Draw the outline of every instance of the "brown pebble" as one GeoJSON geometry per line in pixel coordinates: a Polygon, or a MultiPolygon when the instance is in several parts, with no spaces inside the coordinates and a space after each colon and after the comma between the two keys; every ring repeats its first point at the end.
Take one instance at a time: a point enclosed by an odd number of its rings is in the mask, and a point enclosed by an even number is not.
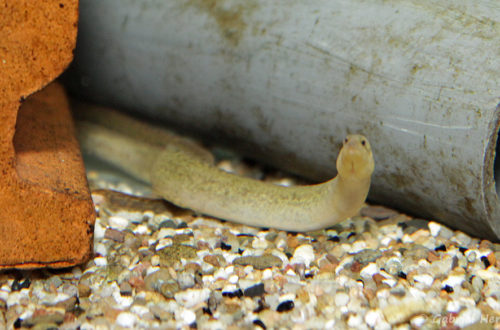
{"type": "Polygon", "coordinates": [[[111,305],[103,304],[103,313],[106,318],[111,320],[115,320],[116,318],[122,311],[118,309],[112,308],[111,305]]]}
{"type": "Polygon", "coordinates": [[[322,273],[334,273],[337,266],[331,263],[327,263],[320,267],[319,272],[322,273]]]}
{"type": "Polygon", "coordinates": [[[210,249],[210,245],[205,241],[197,241],[196,244],[197,249],[200,250],[206,250],[210,249]]]}
{"type": "Polygon", "coordinates": [[[496,261],[497,262],[495,254],[492,252],[490,253],[486,256],[486,257],[490,264],[492,265],[496,265],[496,261]]]}
{"type": "Polygon", "coordinates": [[[372,276],[372,277],[375,282],[378,285],[376,286],[380,286],[383,282],[384,279],[385,281],[385,277],[379,273],[377,273],[372,276]]]}
{"type": "Polygon", "coordinates": [[[202,259],[206,262],[214,266],[215,267],[220,267],[219,258],[218,259],[217,255],[207,255],[202,259]]]}
{"type": "Polygon", "coordinates": [[[79,297],[86,297],[90,296],[91,292],[91,288],[87,284],[80,282],[78,285],[78,291],[79,297]]]}
{"type": "Polygon", "coordinates": [[[427,258],[428,261],[432,263],[433,262],[442,259],[436,254],[437,253],[431,250],[429,250],[427,258]]]}
{"type": "Polygon", "coordinates": [[[105,232],[105,233],[104,237],[120,243],[124,242],[125,234],[122,232],[115,229],[109,228],[107,228],[105,232]]]}
{"type": "Polygon", "coordinates": [[[127,282],[122,282],[120,286],[120,294],[126,296],[131,296],[133,292],[132,286],[127,282]]]}
{"type": "MultiPolygon", "coordinates": [[[[274,280],[277,286],[281,288],[282,287],[287,283],[288,283],[288,279],[285,276],[281,275],[276,275],[273,280],[274,280]]],[[[271,292],[271,290],[266,290],[268,289],[264,290],[267,292],[271,292]]]]}
{"type": "Polygon", "coordinates": [[[297,291],[297,299],[303,303],[305,304],[309,302],[310,300],[310,296],[308,292],[305,288],[304,286],[297,291]]]}
{"type": "Polygon", "coordinates": [[[129,279],[129,284],[133,287],[137,289],[143,289],[145,286],[144,279],[140,276],[134,276],[129,279]]]}
{"type": "Polygon", "coordinates": [[[251,265],[256,269],[261,270],[268,268],[277,267],[281,267],[283,263],[281,259],[271,254],[264,254],[260,256],[251,256],[239,257],[233,260],[233,265],[240,265],[244,266],[251,265]]]}
{"type": "Polygon", "coordinates": [[[234,265],[234,274],[238,276],[240,278],[246,277],[246,274],[243,266],[239,265],[234,265]]]}
{"type": "Polygon", "coordinates": [[[193,238],[192,233],[190,234],[179,234],[174,236],[173,239],[172,238],[174,244],[180,244],[184,242],[188,242],[193,238]]]}
{"type": "Polygon", "coordinates": [[[225,313],[232,314],[236,313],[239,311],[241,311],[241,307],[240,304],[236,303],[229,302],[225,302],[221,307],[221,308],[225,313]]]}
{"type": "Polygon", "coordinates": [[[289,236],[287,240],[287,245],[289,249],[295,249],[300,243],[297,237],[295,236],[289,236]]]}
{"type": "Polygon", "coordinates": [[[480,243],[478,248],[481,249],[486,249],[493,250],[493,243],[488,240],[482,240],[480,243]]]}
{"type": "Polygon", "coordinates": [[[364,287],[363,292],[368,301],[371,301],[376,298],[376,295],[374,290],[369,288],[365,288],[364,287]]]}
{"type": "Polygon", "coordinates": [[[201,266],[199,264],[192,262],[191,263],[187,263],[184,267],[185,270],[189,272],[195,273],[196,272],[200,272],[201,270],[201,266]]]}
{"type": "Polygon", "coordinates": [[[361,268],[362,268],[362,264],[356,261],[354,261],[351,265],[350,270],[351,268],[351,271],[356,273],[360,272],[361,268]]]}
{"type": "Polygon", "coordinates": [[[339,259],[333,255],[329,254],[327,254],[326,257],[326,259],[336,266],[338,266],[340,263],[339,259]]]}

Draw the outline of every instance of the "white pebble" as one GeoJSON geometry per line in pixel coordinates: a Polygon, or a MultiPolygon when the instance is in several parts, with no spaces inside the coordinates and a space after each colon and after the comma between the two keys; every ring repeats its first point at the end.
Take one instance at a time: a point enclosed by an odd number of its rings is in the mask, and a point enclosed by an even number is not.
{"type": "Polygon", "coordinates": [[[172,246],[173,244],[173,240],[170,238],[163,238],[159,240],[157,245],[156,246],[156,251],[158,251],[168,246],[172,246]]]}
{"type": "Polygon", "coordinates": [[[500,311],[500,304],[497,299],[496,299],[493,297],[488,297],[487,299],[486,297],[486,302],[493,310],[500,311]]]}
{"type": "Polygon", "coordinates": [[[427,298],[427,296],[426,292],[418,288],[414,287],[410,287],[406,290],[408,290],[410,296],[414,298],[418,298],[425,299],[427,298]]]}
{"type": "Polygon", "coordinates": [[[369,263],[368,265],[361,269],[360,274],[362,278],[370,278],[375,274],[379,272],[379,270],[376,264],[376,263],[371,262],[373,263],[369,263]]]}
{"type": "Polygon", "coordinates": [[[296,297],[297,296],[293,293],[286,293],[288,294],[284,294],[279,297],[279,301],[280,303],[286,301],[294,301],[296,297]]]}
{"type": "Polygon", "coordinates": [[[273,274],[271,269],[268,268],[266,269],[262,272],[262,280],[266,280],[271,279],[273,278],[273,274]]]}
{"type": "Polygon", "coordinates": [[[117,316],[116,320],[116,324],[123,327],[130,328],[134,327],[137,321],[137,317],[135,314],[128,312],[122,312],[117,316]]]}
{"type": "Polygon", "coordinates": [[[354,254],[357,253],[358,253],[363,250],[366,249],[366,242],[364,241],[357,241],[352,244],[352,245],[350,253],[354,254]]]}
{"type": "Polygon", "coordinates": [[[188,325],[193,324],[196,320],[196,316],[194,312],[190,310],[187,309],[183,309],[180,314],[180,316],[184,325],[188,325]]]}
{"type": "Polygon", "coordinates": [[[101,267],[107,266],[108,263],[106,258],[104,257],[96,257],[95,259],[94,257],[94,262],[96,266],[101,267]]]}
{"type": "Polygon", "coordinates": [[[291,264],[298,264],[302,263],[307,267],[309,267],[311,262],[315,260],[314,250],[312,246],[307,244],[299,246],[295,250],[293,256],[291,260],[291,264]]]}
{"type": "Polygon", "coordinates": [[[424,325],[427,320],[426,316],[418,315],[412,318],[411,317],[410,324],[411,324],[413,328],[419,329],[420,328],[424,325]]]}
{"type": "Polygon", "coordinates": [[[473,308],[468,308],[460,312],[458,316],[455,320],[454,325],[459,327],[460,328],[464,328],[475,323],[479,322],[481,319],[481,314],[482,316],[481,310],[475,307],[471,307],[473,308]]]}
{"type": "Polygon", "coordinates": [[[390,291],[387,289],[380,289],[382,290],[378,290],[376,295],[378,300],[380,301],[384,301],[388,299],[391,295],[390,291]]]}
{"type": "Polygon", "coordinates": [[[477,276],[478,276],[484,281],[489,281],[491,280],[496,281],[500,281],[500,273],[499,273],[495,271],[491,271],[490,269],[495,269],[491,266],[486,270],[481,269],[477,270],[477,276]]]}
{"type": "Polygon", "coordinates": [[[454,313],[458,313],[462,307],[460,302],[456,300],[452,300],[447,303],[446,308],[447,312],[454,313]]]}
{"type": "Polygon", "coordinates": [[[203,283],[206,284],[210,284],[214,282],[215,282],[215,280],[213,276],[211,275],[203,275],[202,278],[203,283]]]}
{"type": "Polygon", "coordinates": [[[175,295],[175,300],[180,304],[188,308],[196,305],[201,303],[205,301],[209,298],[210,294],[210,289],[205,288],[203,289],[190,289],[178,292],[175,295]]]}
{"type": "Polygon", "coordinates": [[[343,292],[339,292],[335,295],[334,300],[335,298],[335,304],[337,307],[346,306],[350,300],[349,295],[343,292]]]}
{"type": "Polygon", "coordinates": [[[96,221],[94,228],[94,239],[97,240],[103,239],[105,235],[105,227],[103,227],[100,223],[96,221]]]}
{"type": "Polygon", "coordinates": [[[94,252],[95,254],[99,254],[101,256],[107,256],[108,252],[107,246],[101,243],[96,243],[98,244],[94,244],[94,252]]]}
{"type": "MultiPolygon", "coordinates": [[[[327,329],[334,329],[335,324],[335,320],[334,319],[330,319],[332,320],[329,320],[324,324],[324,328],[327,329]]],[[[319,326],[318,328],[320,328],[319,326]]]]}
{"type": "Polygon", "coordinates": [[[148,233],[149,231],[148,227],[145,225],[139,225],[133,230],[134,234],[138,234],[143,235],[148,233]]]}
{"type": "Polygon", "coordinates": [[[431,275],[427,274],[418,274],[413,277],[413,279],[416,281],[423,284],[428,287],[430,287],[432,284],[434,280],[434,279],[431,275]]]}
{"type": "Polygon", "coordinates": [[[438,236],[440,231],[442,227],[441,225],[435,222],[432,221],[428,223],[428,226],[430,233],[433,237],[437,237],[438,236]]]}
{"type": "Polygon", "coordinates": [[[115,290],[114,292],[113,290],[112,296],[118,305],[120,309],[124,309],[130,307],[132,304],[134,300],[134,298],[130,296],[122,296],[119,291],[120,290],[115,290]]]}
{"type": "Polygon", "coordinates": [[[227,279],[229,275],[226,272],[224,268],[218,268],[214,274],[214,278],[217,279],[227,279]]]}
{"type": "Polygon", "coordinates": [[[269,242],[264,238],[255,238],[252,242],[252,248],[255,249],[265,249],[269,246],[269,242]]]}
{"type": "Polygon", "coordinates": [[[447,285],[451,287],[455,287],[460,285],[464,282],[465,278],[466,277],[462,274],[456,274],[458,275],[452,274],[450,274],[443,282],[443,286],[447,285]]]}
{"type": "Polygon", "coordinates": [[[110,216],[108,220],[110,227],[120,230],[122,230],[126,228],[128,226],[129,222],[128,220],[122,217],[116,216],[110,216]]]}
{"type": "Polygon", "coordinates": [[[382,246],[390,246],[388,245],[392,242],[392,238],[385,236],[387,237],[383,237],[380,242],[382,246]]]}
{"type": "Polygon", "coordinates": [[[387,306],[383,308],[382,312],[384,315],[386,320],[392,325],[408,321],[413,315],[427,312],[429,309],[428,305],[424,299],[418,298],[407,298],[402,300],[397,304],[392,304],[387,306]]]}
{"type": "Polygon", "coordinates": [[[347,323],[349,327],[355,329],[355,328],[359,328],[363,321],[361,316],[357,314],[349,316],[347,323]]]}
{"type": "Polygon", "coordinates": [[[404,234],[402,238],[402,242],[406,244],[409,244],[414,242],[413,238],[409,235],[408,234],[404,234]]]}
{"type": "Polygon", "coordinates": [[[462,232],[458,232],[456,236],[455,235],[455,239],[460,245],[464,246],[468,246],[471,242],[471,237],[467,235],[462,232]]]}
{"type": "Polygon", "coordinates": [[[133,305],[130,309],[133,313],[138,315],[141,316],[141,317],[150,312],[149,308],[145,307],[146,306],[137,305],[133,305]]]}
{"type": "Polygon", "coordinates": [[[382,283],[383,283],[389,286],[389,287],[393,287],[398,283],[395,279],[391,278],[387,278],[383,280],[382,279],[382,283]]]}
{"type": "Polygon", "coordinates": [[[163,239],[161,238],[171,237],[175,236],[176,232],[174,229],[170,228],[161,228],[157,235],[157,239],[163,239]]]}
{"type": "Polygon", "coordinates": [[[237,291],[238,289],[238,287],[234,284],[228,284],[224,286],[222,290],[223,293],[232,293],[237,291]]]}
{"type": "Polygon", "coordinates": [[[371,327],[373,328],[379,323],[382,321],[383,321],[383,319],[381,311],[377,309],[378,310],[369,310],[365,315],[364,321],[371,327]]]}
{"type": "Polygon", "coordinates": [[[234,273],[234,266],[232,265],[228,266],[225,269],[226,273],[229,274],[229,275],[234,273]]]}
{"type": "Polygon", "coordinates": [[[228,280],[229,282],[230,283],[235,284],[237,283],[239,278],[238,277],[237,275],[231,275],[228,280]]]}

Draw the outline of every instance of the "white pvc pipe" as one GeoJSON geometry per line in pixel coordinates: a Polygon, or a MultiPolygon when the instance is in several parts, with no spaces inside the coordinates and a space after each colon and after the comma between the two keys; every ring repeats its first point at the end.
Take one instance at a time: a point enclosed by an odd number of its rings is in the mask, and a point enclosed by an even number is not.
{"type": "Polygon", "coordinates": [[[360,132],[368,136],[374,147],[376,167],[370,199],[437,220],[480,236],[495,239],[500,236],[500,210],[493,172],[498,129],[500,85],[500,3],[495,0],[417,0],[373,1],[362,0],[310,1],[286,0],[209,1],[153,0],[87,0],[81,2],[80,32],[74,70],[80,76],[78,91],[94,100],[138,111],[217,138],[227,138],[245,153],[312,178],[322,179],[334,175],[334,162],[340,141],[346,133],[360,132]]]}

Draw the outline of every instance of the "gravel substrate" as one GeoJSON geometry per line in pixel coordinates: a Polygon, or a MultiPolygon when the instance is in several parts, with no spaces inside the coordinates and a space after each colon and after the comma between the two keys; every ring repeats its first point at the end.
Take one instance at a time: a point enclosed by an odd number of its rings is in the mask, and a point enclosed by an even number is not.
{"type": "MultiPolygon", "coordinates": [[[[98,215],[95,231],[94,258],[85,265],[63,270],[13,271],[0,273],[0,328],[67,329],[175,328],[224,329],[349,329],[412,329],[500,328],[500,245],[475,238],[432,221],[412,218],[382,207],[366,205],[360,215],[326,230],[304,233],[293,233],[271,229],[254,228],[196,215],[161,200],[144,197],[136,197],[102,188],[117,188],[97,172],[89,172],[98,215]]],[[[269,179],[268,175],[242,163],[225,161],[220,167],[255,177],[269,179]]],[[[270,179],[283,184],[294,184],[294,179],[273,175],[270,179]]],[[[141,194],[129,185],[121,184],[118,188],[129,193],[141,194]]]]}

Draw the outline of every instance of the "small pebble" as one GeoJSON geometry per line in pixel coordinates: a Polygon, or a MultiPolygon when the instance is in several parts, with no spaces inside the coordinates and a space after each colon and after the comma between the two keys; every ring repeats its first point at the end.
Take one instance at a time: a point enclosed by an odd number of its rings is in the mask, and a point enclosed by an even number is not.
{"type": "Polygon", "coordinates": [[[120,294],[126,296],[131,296],[133,291],[131,285],[127,282],[122,282],[124,283],[120,284],[120,294]]]}
{"type": "Polygon", "coordinates": [[[122,217],[116,216],[110,216],[108,220],[110,226],[115,229],[120,230],[124,230],[129,225],[129,221],[126,219],[122,217]]]}
{"type": "Polygon", "coordinates": [[[124,240],[125,234],[122,232],[118,230],[110,228],[107,228],[105,232],[104,238],[107,238],[112,240],[118,242],[122,243],[124,240]]]}
{"type": "Polygon", "coordinates": [[[255,285],[249,287],[244,290],[244,295],[248,297],[255,297],[263,295],[265,292],[264,284],[263,283],[259,283],[255,285]]]}
{"type": "Polygon", "coordinates": [[[117,316],[116,320],[116,324],[122,327],[129,328],[130,328],[134,327],[137,322],[137,317],[135,314],[128,312],[122,312],[117,316]]]}
{"type": "Polygon", "coordinates": [[[260,270],[273,267],[281,267],[282,263],[281,259],[273,255],[266,254],[261,256],[256,256],[240,257],[233,260],[233,264],[241,265],[245,266],[252,265],[255,269],[260,270]]]}
{"type": "Polygon", "coordinates": [[[312,246],[310,245],[301,245],[295,249],[293,256],[290,262],[293,264],[295,263],[300,264],[298,263],[303,263],[306,267],[310,267],[311,262],[315,260],[314,250],[312,246]]]}
{"type": "Polygon", "coordinates": [[[460,244],[458,245],[464,246],[468,246],[471,242],[471,237],[462,232],[458,232],[456,236],[455,235],[455,240],[460,244]]]}
{"type": "Polygon", "coordinates": [[[294,302],[290,300],[286,300],[286,301],[280,303],[277,307],[277,312],[287,312],[293,309],[294,307],[294,302]]]}
{"type": "Polygon", "coordinates": [[[182,320],[182,324],[185,325],[189,325],[193,324],[196,320],[196,314],[192,311],[187,309],[183,309],[180,314],[182,320]]]}

